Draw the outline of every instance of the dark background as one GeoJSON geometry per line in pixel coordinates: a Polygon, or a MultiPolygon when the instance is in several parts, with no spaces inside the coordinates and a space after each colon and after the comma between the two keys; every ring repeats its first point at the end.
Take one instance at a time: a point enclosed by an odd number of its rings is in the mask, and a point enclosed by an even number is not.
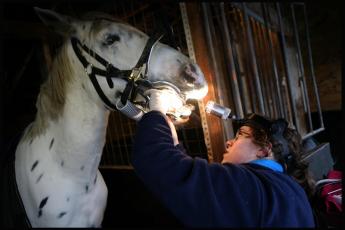
{"type": "MultiPolygon", "coordinates": [[[[40,61],[41,44],[39,39],[26,39],[7,36],[1,33],[0,48],[1,52],[0,67],[0,129],[1,159],[6,148],[16,135],[22,131],[34,118],[36,110],[35,103],[41,82],[40,61]],[[27,67],[22,78],[16,80],[19,71],[18,66],[26,63],[27,67]],[[25,61],[27,56],[31,51],[34,56],[29,62],[25,61]]],[[[177,220],[157,201],[136,176],[134,170],[121,170],[101,169],[109,191],[108,204],[102,227],[127,226],[180,226],[177,220]]],[[[329,71],[336,69],[341,61],[341,49],[342,33],[344,26],[341,14],[342,7],[340,3],[328,1],[318,2],[312,1],[307,8],[310,19],[310,27],[311,43],[315,68],[315,74],[319,82],[328,81],[333,81],[338,85],[336,78],[340,77],[317,71],[321,65],[326,65],[329,71]]],[[[340,169],[343,158],[342,118],[344,117],[339,93],[335,95],[335,90],[322,88],[318,90],[327,93],[322,95],[334,96],[333,105],[321,104],[325,130],[313,137],[319,142],[330,142],[332,154],[336,163],[335,167],[340,169]]],[[[19,21],[40,22],[32,7],[37,6],[50,9],[52,5],[56,5],[58,1],[2,1],[0,5],[0,21],[19,21]]],[[[69,5],[82,10],[93,10],[102,1],[70,1],[69,5]]],[[[312,117],[317,117],[315,111],[312,117]]]]}

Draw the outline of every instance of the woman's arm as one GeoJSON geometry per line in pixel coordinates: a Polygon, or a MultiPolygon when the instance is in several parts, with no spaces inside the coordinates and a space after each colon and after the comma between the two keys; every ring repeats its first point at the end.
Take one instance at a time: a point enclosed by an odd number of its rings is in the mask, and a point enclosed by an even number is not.
{"type": "MultiPolygon", "coordinates": [[[[227,167],[220,164],[209,164],[206,160],[199,158],[193,158],[185,154],[179,147],[175,145],[171,127],[169,125],[164,115],[157,111],[151,111],[143,116],[142,120],[138,123],[136,136],[135,136],[132,155],[132,164],[138,176],[144,183],[182,223],[188,226],[229,226],[229,223],[240,220],[239,215],[243,199],[250,197],[245,194],[251,190],[244,191],[240,188],[247,184],[246,177],[246,173],[237,166],[227,167]],[[228,218],[232,214],[237,217],[233,220],[228,218]],[[238,183],[236,178],[242,178],[238,183]]],[[[251,208],[256,200],[253,199],[251,208]]]]}

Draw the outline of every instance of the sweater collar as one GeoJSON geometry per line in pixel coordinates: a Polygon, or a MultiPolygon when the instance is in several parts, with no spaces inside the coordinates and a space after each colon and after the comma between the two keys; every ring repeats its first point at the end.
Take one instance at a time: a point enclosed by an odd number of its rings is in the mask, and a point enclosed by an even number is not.
{"type": "Polygon", "coordinates": [[[273,160],[265,159],[259,159],[251,161],[249,163],[257,164],[268,168],[274,171],[279,172],[283,172],[283,167],[277,162],[273,160]]]}

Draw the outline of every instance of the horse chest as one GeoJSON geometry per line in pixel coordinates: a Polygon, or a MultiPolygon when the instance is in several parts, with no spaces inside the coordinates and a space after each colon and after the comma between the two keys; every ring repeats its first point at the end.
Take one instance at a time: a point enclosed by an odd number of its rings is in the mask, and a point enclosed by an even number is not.
{"type": "MultiPolygon", "coordinates": [[[[26,212],[33,227],[42,227],[46,226],[63,227],[96,227],[101,225],[106,204],[107,196],[107,188],[101,175],[98,170],[91,180],[82,180],[61,169],[69,163],[55,162],[54,157],[45,152],[36,150],[34,153],[24,155],[20,153],[20,148],[17,154],[18,162],[31,162],[24,165],[17,163],[17,182],[19,191],[21,195],[26,212]]],[[[90,174],[85,169],[85,174],[90,174]]]]}

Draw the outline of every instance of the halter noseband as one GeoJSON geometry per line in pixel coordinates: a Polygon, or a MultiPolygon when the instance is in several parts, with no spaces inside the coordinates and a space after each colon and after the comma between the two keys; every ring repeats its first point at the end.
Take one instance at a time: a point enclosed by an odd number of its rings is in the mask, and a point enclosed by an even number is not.
{"type": "Polygon", "coordinates": [[[121,102],[124,106],[128,99],[134,97],[133,90],[137,81],[146,86],[152,87],[151,83],[146,79],[148,70],[148,63],[154,44],[159,41],[162,35],[158,36],[156,33],[156,36],[150,37],[147,42],[141,55],[135,67],[130,70],[120,70],[104,59],[102,57],[82,43],[76,38],[72,37],[71,41],[73,49],[79,60],[83,66],[85,71],[88,75],[93,85],[99,96],[106,105],[113,110],[117,110],[117,108],[107,97],[102,90],[97,80],[96,75],[100,76],[105,77],[110,88],[113,88],[114,86],[111,78],[120,78],[126,80],[127,82],[126,86],[121,96],[121,102]],[[96,67],[89,63],[83,55],[81,50],[80,50],[79,46],[98,62],[105,67],[105,70],[96,67]]]}

